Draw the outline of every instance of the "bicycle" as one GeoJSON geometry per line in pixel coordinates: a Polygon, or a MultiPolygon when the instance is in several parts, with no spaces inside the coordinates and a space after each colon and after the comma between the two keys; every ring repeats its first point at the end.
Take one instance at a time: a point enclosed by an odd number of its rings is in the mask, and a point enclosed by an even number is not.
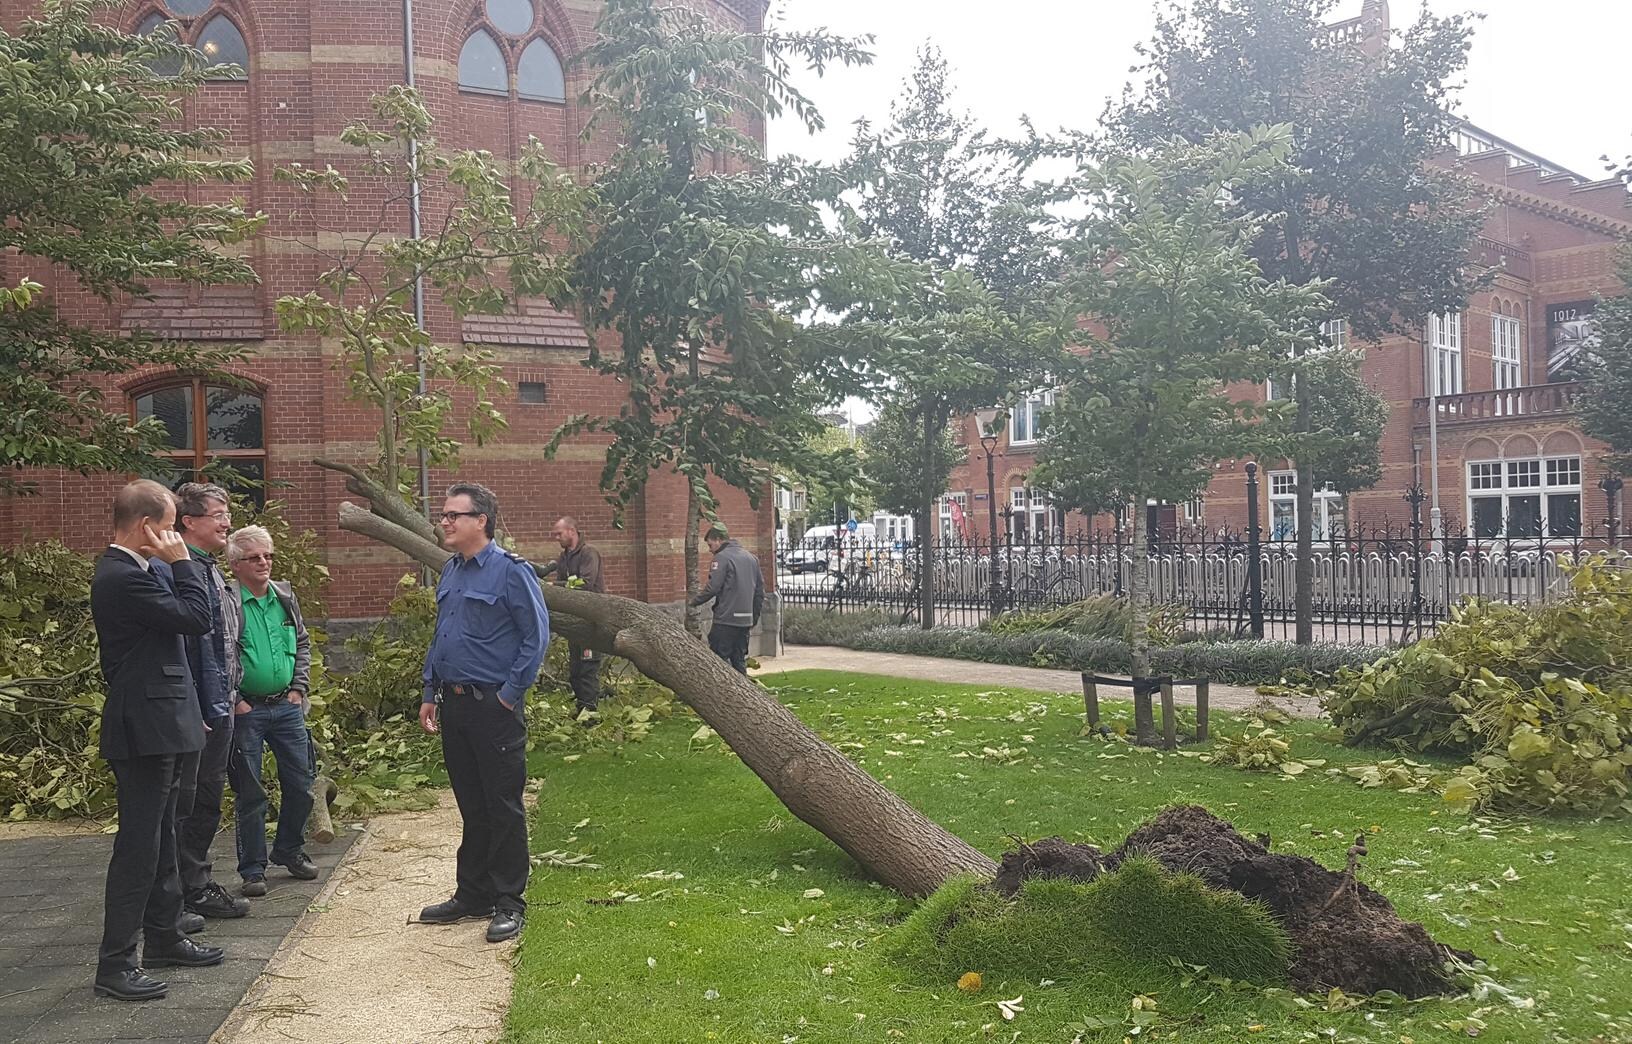
{"type": "Polygon", "coordinates": [[[833,569],[828,572],[824,586],[827,592],[824,610],[830,613],[841,609],[846,601],[854,603],[866,602],[874,596],[874,589],[871,566],[853,563],[845,569],[833,569]]]}

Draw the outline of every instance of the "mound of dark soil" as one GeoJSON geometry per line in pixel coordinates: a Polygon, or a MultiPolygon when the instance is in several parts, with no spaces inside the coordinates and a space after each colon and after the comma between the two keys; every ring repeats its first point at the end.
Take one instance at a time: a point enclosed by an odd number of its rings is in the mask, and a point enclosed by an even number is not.
{"type": "MultiPolygon", "coordinates": [[[[1241,836],[1230,823],[1197,806],[1179,806],[1167,809],[1132,833],[1108,856],[1094,846],[1071,844],[1056,836],[1006,853],[993,888],[1012,896],[1024,880],[1034,877],[1063,877],[1088,882],[1134,855],[1148,856],[1170,871],[1194,873],[1210,887],[1234,891],[1263,903],[1289,935],[1296,951],[1290,969],[1291,985],[1302,992],[1337,988],[1360,995],[1390,990],[1411,998],[1454,992],[1456,987],[1443,965],[1451,955],[1471,962],[1473,955],[1436,942],[1419,923],[1403,921],[1387,898],[1344,873],[1331,871],[1307,857],[1269,852],[1267,844],[1241,836]]],[[[1129,910],[1126,915],[1137,918],[1141,911],[1129,910]]]]}
{"type": "Polygon", "coordinates": [[[1014,896],[1023,881],[1034,878],[1064,878],[1083,882],[1092,881],[1105,869],[1103,856],[1098,848],[1091,845],[1070,843],[1057,836],[1043,839],[1031,845],[1024,844],[1004,855],[992,887],[1007,896],[1014,896]]]}

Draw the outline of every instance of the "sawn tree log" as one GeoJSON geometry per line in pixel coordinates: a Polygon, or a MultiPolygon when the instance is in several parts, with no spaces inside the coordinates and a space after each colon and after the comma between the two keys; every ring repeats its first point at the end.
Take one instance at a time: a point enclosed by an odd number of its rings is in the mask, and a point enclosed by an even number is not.
{"type": "MultiPolygon", "coordinates": [[[[713,729],[793,814],[835,843],[881,883],[908,896],[927,896],[952,875],[967,872],[995,875],[995,862],[916,810],[828,744],[763,689],[731,669],[672,617],[642,602],[541,584],[554,631],[598,650],[626,658],[651,679],[669,688],[713,729]]],[[[394,498],[354,473],[348,487],[371,500],[373,511],[345,502],[339,509],[339,527],[395,547],[431,569],[439,570],[449,557],[444,549],[386,517],[399,513],[400,501],[381,511],[381,503],[394,498]]]]}

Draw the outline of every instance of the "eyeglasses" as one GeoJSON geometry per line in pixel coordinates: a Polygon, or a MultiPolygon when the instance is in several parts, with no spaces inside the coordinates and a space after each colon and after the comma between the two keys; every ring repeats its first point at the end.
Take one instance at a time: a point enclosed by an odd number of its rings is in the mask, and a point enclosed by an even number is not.
{"type": "Polygon", "coordinates": [[[440,514],[439,518],[442,523],[452,522],[461,517],[480,517],[485,514],[484,512],[472,511],[445,511],[440,514]]]}
{"type": "Polygon", "coordinates": [[[215,512],[202,514],[192,514],[184,517],[208,518],[221,523],[230,524],[231,520],[231,515],[229,511],[223,510],[215,512]]]}
{"type": "Polygon", "coordinates": [[[275,558],[273,551],[264,553],[249,554],[240,556],[236,561],[253,562],[257,562],[264,561],[270,564],[275,558]]]}

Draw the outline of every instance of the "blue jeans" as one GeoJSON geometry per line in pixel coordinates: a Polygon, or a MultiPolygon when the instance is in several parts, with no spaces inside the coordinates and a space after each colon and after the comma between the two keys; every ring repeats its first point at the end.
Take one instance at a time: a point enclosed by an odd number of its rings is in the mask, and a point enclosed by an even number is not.
{"type": "Polygon", "coordinates": [[[304,827],[312,807],[313,766],[310,757],[311,747],[302,706],[284,701],[271,704],[257,704],[236,718],[233,783],[236,795],[236,833],[239,873],[244,878],[265,873],[268,861],[265,824],[269,796],[262,785],[263,749],[270,746],[278,769],[281,793],[278,823],[270,859],[274,862],[285,862],[304,850],[304,827]]]}

